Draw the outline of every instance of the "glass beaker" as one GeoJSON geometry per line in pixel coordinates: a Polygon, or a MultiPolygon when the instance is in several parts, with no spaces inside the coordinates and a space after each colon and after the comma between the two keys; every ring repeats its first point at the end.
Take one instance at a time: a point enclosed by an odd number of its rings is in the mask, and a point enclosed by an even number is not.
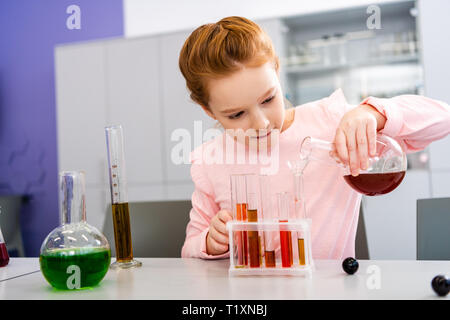
{"type": "Polygon", "coordinates": [[[405,154],[398,143],[393,139],[385,135],[379,134],[377,136],[375,156],[369,157],[367,170],[360,170],[359,176],[352,176],[348,166],[337,162],[332,158],[330,153],[333,149],[333,143],[331,142],[313,138],[308,136],[302,142],[300,149],[300,161],[304,161],[305,165],[302,170],[304,169],[311,160],[318,161],[325,164],[332,165],[336,165],[342,168],[345,181],[356,191],[365,195],[372,196],[384,194],[391,192],[403,181],[407,167],[407,159],[405,154]]]}
{"type": "Polygon", "coordinates": [[[116,255],[116,260],[111,266],[111,268],[121,268],[123,269],[142,266],[142,262],[134,259],[133,256],[130,218],[128,202],[127,181],[125,171],[124,142],[123,144],[123,131],[121,125],[113,125],[105,128],[108,157],[110,186],[112,209],[116,255]]]}
{"type": "Polygon", "coordinates": [[[4,266],[8,265],[9,261],[9,256],[5,242],[3,236],[1,229],[0,227],[0,267],[4,267],[4,266]]]}
{"type": "Polygon", "coordinates": [[[42,244],[40,251],[40,268],[46,280],[55,288],[66,290],[95,286],[103,279],[108,270],[111,259],[110,246],[105,236],[96,228],[90,225],[86,221],[85,192],[85,183],[84,172],[78,171],[66,171],[59,174],[60,193],[60,226],[51,231],[42,244]]]}

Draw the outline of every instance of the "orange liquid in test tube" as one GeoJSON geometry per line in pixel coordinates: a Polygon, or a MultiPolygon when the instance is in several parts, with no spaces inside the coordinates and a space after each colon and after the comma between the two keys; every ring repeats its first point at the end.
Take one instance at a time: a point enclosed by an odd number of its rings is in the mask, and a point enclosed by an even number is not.
{"type": "MultiPolygon", "coordinates": [[[[248,231],[248,237],[249,253],[250,267],[254,268],[256,267],[260,267],[260,241],[258,233],[258,231],[248,231]]],[[[257,210],[248,210],[248,222],[257,222],[257,210]]]]}
{"type": "MultiPolygon", "coordinates": [[[[241,265],[248,265],[248,250],[247,231],[242,231],[238,232],[238,246],[240,246],[241,254],[240,256],[238,253],[238,263],[241,265]]],[[[247,219],[247,204],[245,203],[239,203],[241,204],[237,204],[237,220],[240,221],[246,221],[247,219]]]]}

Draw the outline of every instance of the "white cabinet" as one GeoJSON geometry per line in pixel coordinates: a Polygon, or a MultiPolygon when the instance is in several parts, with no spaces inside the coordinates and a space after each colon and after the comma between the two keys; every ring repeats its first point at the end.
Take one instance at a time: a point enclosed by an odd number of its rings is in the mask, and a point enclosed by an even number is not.
{"type": "Polygon", "coordinates": [[[128,40],[118,40],[105,43],[106,53],[106,75],[105,79],[107,88],[106,98],[108,105],[107,119],[109,124],[121,124],[123,128],[127,178],[130,186],[137,184],[162,184],[164,180],[163,167],[161,153],[164,147],[161,133],[162,111],[160,85],[161,74],[158,47],[159,39],[154,37],[128,40]]]}
{"type": "Polygon", "coordinates": [[[433,172],[446,171],[450,172],[450,136],[447,137],[440,140],[432,143],[429,148],[430,160],[430,168],[433,172]]]}
{"type": "Polygon", "coordinates": [[[280,60],[280,82],[283,89],[283,93],[286,94],[287,84],[286,73],[283,66],[284,58],[287,55],[286,50],[287,45],[286,42],[286,33],[288,32],[288,28],[285,25],[282,19],[264,19],[266,20],[256,21],[256,22],[268,35],[271,39],[276,53],[280,60]]]}
{"type": "Polygon", "coordinates": [[[60,46],[55,49],[55,67],[56,83],[58,150],[58,170],[84,170],[86,174],[86,188],[87,218],[89,223],[100,229],[103,224],[104,214],[106,207],[107,196],[109,196],[104,128],[107,122],[108,107],[107,100],[107,90],[105,60],[105,46],[101,43],[88,43],[80,45],[60,46]]]}
{"type": "Polygon", "coordinates": [[[55,49],[55,74],[56,80],[57,122],[59,166],[59,171],[68,170],[86,170],[86,184],[98,186],[104,184],[107,180],[105,164],[106,158],[104,128],[106,123],[107,107],[107,101],[105,77],[105,49],[102,43],[89,43],[81,45],[60,46],[55,49]]]}
{"type": "Polygon", "coordinates": [[[177,141],[172,141],[171,137],[175,130],[188,130],[190,138],[190,145],[189,150],[193,150],[197,144],[201,144],[204,131],[214,126],[215,121],[207,116],[201,107],[191,101],[186,85],[185,80],[180,71],[178,63],[179,55],[181,49],[190,32],[179,32],[162,36],[160,52],[161,60],[161,68],[162,98],[161,111],[163,115],[163,126],[164,160],[167,182],[170,186],[177,183],[186,183],[191,180],[190,173],[190,164],[175,164],[171,156],[172,148],[181,142],[181,138],[177,141]],[[194,126],[195,122],[202,126],[198,134],[194,130],[194,126]]]}
{"type": "MultiPolygon", "coordinates": [[[[450,7],[450,2],[446,0],[432,0],[430,1],[418,0],[418,11],[419,27],[422,49],[422,58],[424,70],[425,84],[425,92],[427,96],[449,103],[450,101],[450,92],[448,89],[448,75],[450,71],[450,61],[448,58],[448,53],[450,49],[450,43],[446,40],[450,26],[450,22],[447,17],[450,7]]],[[[432,189],[432,197],[450,197],[450,136],[447,137],[439,141],[432,143],[429,148],[432,189]]]]}
{"type": "Polygon", "coordinates": [[[363,208],[370,259],[380,260],[389,259],[396,260],[400,259],[411,260],[416,260],[416,199],[426,198],[430,198],[429,173],[424,170],[411,170],[407,172],[403,181],[395,190],[388,194],[380,196],[368,197],[363,197],[363,208]]]}
{"type": "MultiPolygon", "coordinates": [[[[86,188],[86,210],[87,222],[100,230],[102,230],[105,219],[105,215],[107,208],[110,203],[111,199],[109,185],[101,186],[89,186],[89,184],[86,188]]],[[[115,244],[111,243],[109,244],[112,246],[115,244]]]]}
{"type": "Polygon", "coordinates": [[[433,170],[431,174],[431,183],[432,197],[435,198],[450,197],[450,170],[446,171],[439,171],[433,170]]]}

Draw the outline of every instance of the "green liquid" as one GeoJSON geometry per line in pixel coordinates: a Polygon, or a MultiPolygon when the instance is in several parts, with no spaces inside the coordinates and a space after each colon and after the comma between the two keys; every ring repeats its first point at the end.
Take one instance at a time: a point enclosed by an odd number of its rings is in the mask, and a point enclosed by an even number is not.
{"type": "Polygon", "coordinates": [[[57,249],[49,251],[40,256],[40,265],[42,273],[48,282],[54,287],[58,289],[68,290],[89,287],[97,285],[103,279],[107,272],[111,261],[111,254],[109,249],[103,248],[73,248],[69,249],[57,249]]]}

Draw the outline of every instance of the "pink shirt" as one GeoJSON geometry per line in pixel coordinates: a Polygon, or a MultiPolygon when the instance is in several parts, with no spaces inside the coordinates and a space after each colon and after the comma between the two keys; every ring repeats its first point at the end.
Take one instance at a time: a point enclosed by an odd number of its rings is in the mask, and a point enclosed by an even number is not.
{"type": "MultiPolygon", "coordinates": [[[[355,255],[355,239],[361,199],[361,195],[352,189],[344,180],[340,168],[311,162],[304,173],[304,193],[307,209],[307,216],[312,219],[311,237],[313,259],[341,259],[355,255]]],[[[206,254],[206,237],[211,219],[221,208],[231,211],[230,186],[230,175],[238,173],[260,173],[260,165],[242,164],[207,164],[202,159],[202,153],[207,149],[213,147],[222,148],[224,139],[231,139],[226,133],[205,143],[191,153],[191,174],[195,187],[192,197],[192,209],[190,213],[190,220],[186,230],[186,238],[182,251],[182,257],[194,257],[208,259],[227,258],[230,253],[214,256],[206,254]]],[[[433,141],[445,137],[450,131],[450,107],[446,103],[415,95],[403,95],[388,99],[368,97],[362,103],[370,104],[387,118],[384,129],[379,132],[392,137],[398,141],[405,152],[409,153],[421,150],[433,141]]],[[[339,88],[331,96],[296,107],[294,120],[290,127],[280,134],[279,143],[279,171],[272,179],[271,193],[294,192],[294,180],[286,161],[297,158],[301,141],[307,136],[333,141],[336,130],[342,116],[355,106],[349,105],[339,88]]]]}

